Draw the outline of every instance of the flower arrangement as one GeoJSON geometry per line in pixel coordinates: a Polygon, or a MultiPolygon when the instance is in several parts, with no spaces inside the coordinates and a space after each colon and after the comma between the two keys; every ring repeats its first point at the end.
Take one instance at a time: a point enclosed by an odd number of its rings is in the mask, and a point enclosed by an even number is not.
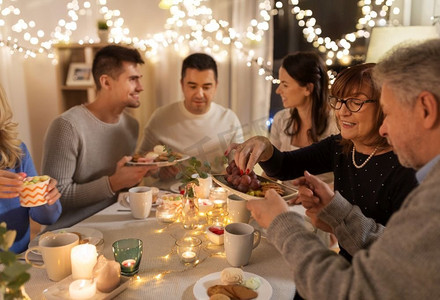
{"type": "Polygon", "coordinates": [[[2,299],[30,299],[24,291],[23,286],[30,278],[30,274],[25,271],[30,267],[30,265],[17,261],[17,255],[9,250],[15,240],[16,234],[16,230],[8,230],[5,222],[0,223],[0,265],[3,267],[0,273],[0,291],[3,296],[2,299]]]}

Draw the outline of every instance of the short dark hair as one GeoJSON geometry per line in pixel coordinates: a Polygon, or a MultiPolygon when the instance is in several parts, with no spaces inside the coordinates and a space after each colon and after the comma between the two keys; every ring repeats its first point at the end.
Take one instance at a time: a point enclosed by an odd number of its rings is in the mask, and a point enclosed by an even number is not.
{"type": "Polygon", "coordinates": [[[185,58],[182,65],[181,75],[181,79],[185,78],[186,69],[191,68],[197,69],[197,70],[201,71],[206,70],[213,70],[216,82],[218,77],[217,65],[214,59],[210,56],[206,54],[202,53],[194,53],[185,58]]]}
{"type": "Polygon", "coordinates": [[[131,48],[115,45],[110,45],[100,49],[96,54],[94,58],[92,68],[92,72],[94,80],[97,90],[101,89],[99,78],[104,74],[108,75],[113,78],[116,79],[120,74],[123,71],[122,66],[123,62],[131,62],[137,64],[143,64],[144,62],[140,54],[137,49],[131,48]]]}

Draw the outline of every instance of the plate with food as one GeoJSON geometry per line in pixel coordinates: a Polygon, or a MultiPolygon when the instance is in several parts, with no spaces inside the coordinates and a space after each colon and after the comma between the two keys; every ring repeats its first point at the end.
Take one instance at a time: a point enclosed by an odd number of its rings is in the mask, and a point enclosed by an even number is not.
{"type": "MultiPolygon", "coordinates": [[[[40,235],[35,237],[28,245],[29,248],[34,246],[38,246],[39,239],[44,236],[60,233],[68,232],[77,234],[80,238],[79,243],[82,244],[88,243],[93,244],[97,247],[97,251],[100,252],[103,248],[104,245],[103,234],[102,232],[96,229],[87,227],[73,226],[74,227],[60,229],[46,232],[40,235]]],[[[40,256],[40,253],[36,251],[31,252],[40,256]]]]}
{"type": "Polygon", "coordinates": [[[273,290],[269,282],[261,276],[248,272],[244,272],[238,268],[226,268],[221,272],[217,272],[209,274],[199,279],[195,284],[193,290],[193,294],[197,300],[222,299],[226,299],[223,297],[213,295],[224,295],[232,299],[245,299],[268,300],[272,297],[273,290]],[[225,280],[225,270],[234,275],[229,277],[231,280],[225,280]]]}
{"type": "Polygon", "coordinates": [[[184,161],[190,158],[189,156],[173,151],[168,147],[164,145],[156,145],[153,150],[143,154],[138,153],[133,155],[133,159],[125,164],[128,166],[153,166],[162,167],[171,166],[184,161]]]}
{"type": "Polygon", "coordinates": [[[222,175],[213,175],[213,181],[220,186],[228,190],[232,193],[246,200],[257,198],[264,198],[265,192],[269,189],[274,189],[284,200],[289,200],[297,196],[298,191],[294,188],[279,183],[273,180],[257,175],[247,175],[239,176],[239,180],[241,181],[243,176],[250,177],[251,182],[250,184],[248,178],[243,179],[244,183],[248,186],[243,187],[241,183],[235,185],[231,179],[228,180],[229,175],[220,174],[222,175]],[[255,184],[251,183],[255,180],[256,182],[255,184]]]}

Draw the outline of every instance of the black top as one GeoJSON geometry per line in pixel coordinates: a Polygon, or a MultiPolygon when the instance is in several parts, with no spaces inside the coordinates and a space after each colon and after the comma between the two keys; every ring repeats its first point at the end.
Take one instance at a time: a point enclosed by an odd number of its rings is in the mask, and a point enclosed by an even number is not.
{"type": "MultiPolygon", "coordinates": [[[[321,141],[300,149],[288,152],[281,152],[275,148],[273,156],[268,161],[259,163],[268,176],[284,180],[292,179],[302,176],[305,170],[313,174],[319,174],[332,171],[334,175],[334,188],[351,203],[358,206],[366,217],[370,217],[379,223],[385,226],[393,212],[397,211],[409,192],[418,185],[414,170],[401,166],[396,155],[392,151],[372,157],[363,168],[358,169],[353,165],[351,151],[348,155],[342,153],[342,147],[338,141],[342,140],[340,135],[333,135],[321,141]]],[[[361,165],[369,156],[361,153],[355,152],[356,165],[361,165]]],[[[346,256],[345,251],[341,248],[342,255],[346,256]]]]}

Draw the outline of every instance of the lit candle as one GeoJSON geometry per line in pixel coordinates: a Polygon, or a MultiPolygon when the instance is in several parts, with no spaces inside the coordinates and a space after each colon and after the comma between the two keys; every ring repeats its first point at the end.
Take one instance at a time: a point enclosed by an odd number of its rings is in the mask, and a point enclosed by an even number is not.
{"type": "Polygon", "coordinates": [[[196,253],[192,251],[187,251],[183,252],[181,256],[182,260],[184,263],[188,263],[193,262],[196,258],[196,253]]]}
{"type": "Polygon", "coordinates": [[[132,259],[126,259],[121,263],[121,267],[123,272],[129,273],[133,271],[136,265],[136,260],[132,259]]]}
{"type": "Polygon", "coordinates": [[[82,244],[76,246],[72,248],[71,253],[72,279],[91,279],[92,277],[93,269],[97,261],[97,253],[96,246],[89,244],[82,244]]]}
{"type": "Polygon", "coordinates": [[[96,284],[93,280],[89,280],[81,279],[80,280],[76,280],[72,282],[69,286],[69,294],[71,299],[89,299],[95,296],[96,292],[96,284]]]}
{"type": "Polygon", "coordinates": [[[225,200],[217,199],[213,201],[215,206],[215,207],[222,208],[226,206],[226,202],[225,200]]]}
{"type": "Polygon", "coordinates": [[[176,213],[174,208],[173,207],[159,206],[156,210],[156,217],[159,222],[167,223],[171,223],[175,221],[176,219],[176,213]]]}

